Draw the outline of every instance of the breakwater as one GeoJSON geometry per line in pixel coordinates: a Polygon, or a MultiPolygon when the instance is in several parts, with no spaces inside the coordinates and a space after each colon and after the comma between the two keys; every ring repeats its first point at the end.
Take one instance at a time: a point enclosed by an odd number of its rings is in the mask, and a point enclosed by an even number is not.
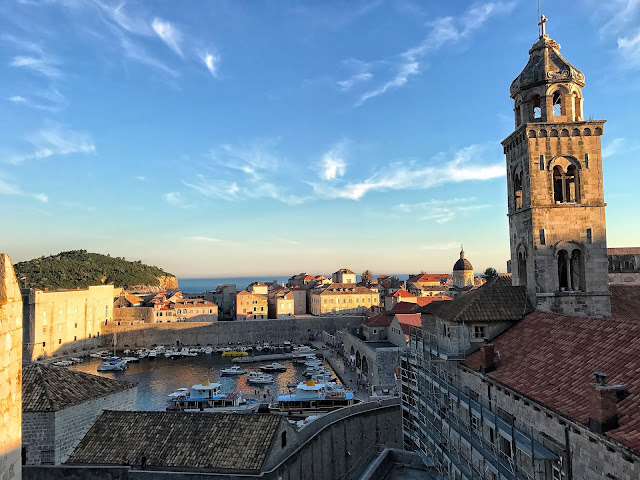
{"type": "Polygon", "coordinates": [[[239,344],[280,343],[287,341],[294,343],[307,342],[315,338],[323,331],[333,334],[339,330],[345,329],[349,325],[358,325],[364,320],[362,316],[328,316],[279,319],[256,321],[206,322],[152,323],[143,323],[133,320],[129,321],[111,322],[103,326],[101,335],[103,347],[113,346],[115,335],[118,348],[128,348],[152,347],[156,345],[174,346],[191,345],[218,345],[223,346],[239,344]]]}

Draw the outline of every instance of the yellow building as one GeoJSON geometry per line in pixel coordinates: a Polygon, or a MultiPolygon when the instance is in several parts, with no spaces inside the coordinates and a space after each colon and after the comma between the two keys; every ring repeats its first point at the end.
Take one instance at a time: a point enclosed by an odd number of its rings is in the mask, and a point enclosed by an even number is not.
{"type": "Polygon", "coordinates": [[[262,320],[267,319],[268,313],[268,301],[266,295],[256,294],[250,292],[246,290],[243,290],[237,293],[236,302],[236,320],[262,320]]]}
{"type": "Polygon", "coordinates": [[[177,321],[197,321],[201,322],[218,321],[218,307],[215,303],[199,298],[193,299],[182,299],[175,302],[175,313],[177,321]]]}
{"type": "Polygon", "coordinates": [[[293,317],[295,312],[294,303],[294,296],[291,290],[282,288],[269,292],[268,301],[269,299],[269,318],[276,318],[274,319],[293,317]]]}
{"type": "Polygon", "coordinates": [[[23,331],[23,358],[27,361],[32,361],[40,357],[46,357],[72,354],[100,346],[99,338],[101,327],[113,319],[113,309],[114,289],[113,285],[90,286],[86,289],[46,291],[35,289],[22,289],[24,326],[23,331]]]}
{"type": "Polygon", "coordinates": [[[378,306],[380,302],[380,297],[378,292],[364,287],[360,287],[350,283],[332,283],[332,284],[315,289],[311,292],[311,312],[313,315],[360,314],[364,314],[367,310],[373,306],[378,306]]]}

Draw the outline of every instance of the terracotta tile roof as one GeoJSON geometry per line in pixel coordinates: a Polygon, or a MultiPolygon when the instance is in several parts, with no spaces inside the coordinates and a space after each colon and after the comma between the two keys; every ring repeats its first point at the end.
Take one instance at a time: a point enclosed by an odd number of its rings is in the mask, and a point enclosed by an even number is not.
{"type": "Polygon", "coordinates": [[[397,298],[403,297],[408,298],[416,298],[415,295],[412,294],[402,289],[397,291],[391,296],[397,298]]]}
{"type": "Polygon", "coordinates": [[[354,272],[349,269],[345,268],[341,268],[336,272],[333,273],[336,274],[340,273],[344,274],[354,274],[354,272]]]}
{"type": "Polygon", "coordinates": [[[412,313],[417,310],[418,304],[410,302],[405,302],[401,301],[396,304],[393,307],[389,312],[396,313],[412,313]]]}
{"type": "Polygon", "coordinates": [[[405,337],[409,335],[411,328],[417,327],[421,327],[421,314],[400,314],[395,317],[398,321],[402,330],[405,335],[405,337]]]}
{"type": "MultiPolygon", "coordinates": [[[[595,371],[601,371],[607,374],[607,384],[622,384],[630,395],[618,403],[619,428],[608,431],[605,435],[640,453],[640,322],[635,319],[628,320],[616,313],[610,319],[565,316],[543,312],[533,312],[494,340],[495,348],[500,354],[496,369],[489,376],[576,421],[587,425],[589,414],[589,395],[595,371]]],[[[465,364],[478,370],[480,358],[477,352],[467,357],[465,364]]],[[[616,307],[613,312],[625,312],[624,308],[616,307]]]]}
{"type": "Polygon", "coordinates": [[[431,274],[423,273],[409,276],[407,282],[419,283],[430,282],[439,282],[446,281],[450,275],[440,274],[431,274]]]}
{"type": "Polygon", "coordinates": [[[71,370],[64,368],[35,363],[31,363],[23,368],[22,389],[22,407],[24,412],[54,412],[89,400],[136,387],[136,383],[121,381],[71,370]]]}
{"type": "Polygon", "coordinates": [[[448,301],[452,300],[452,298],[445,296],[429,296],[425,297],[417,297],[416,301],[417,305],[421,307],[429,304],[434,302],[443,301],[448,301]]]}
{"type": "Polygon", "coordinates": [[[621,248],[607,248],[607,255],[640,255],[640,247],[623,247],[621,248]]]}
{"type": "Polygon", "coordinates": [[[66,464],[119,465],[125,457],[133,462],[138,462],[144,453],[149,469],[259,472],[264,464],[283,417],[269,414],[186,413],[182,412],[105,411],[87,433],[67,460],[66,464]]]}
{"type": "Polygon", "coordinates": [[[391,311],[383,311],[379,313],[370,317],[370,318],[365,324],[366,326],[371,327],[388,327],[392,322],[396,314],[391,311]]]}
{"type": "Polygon", "coordinates": [[[635,321],[640,323],[640,285],[610,285],[612,318],[629,321],[635,321]]]}
{"type": "Polygon", "coordinates": [[[511,286],[511,279],[498,276],[480,287],[452,301],[446,302],[434,302],[420,308],[420,312],[434,314],[445,320],[458,322],[473,321],[516,321],[522,319],[531,309],[526,294],[525,287],[511,286]]]}

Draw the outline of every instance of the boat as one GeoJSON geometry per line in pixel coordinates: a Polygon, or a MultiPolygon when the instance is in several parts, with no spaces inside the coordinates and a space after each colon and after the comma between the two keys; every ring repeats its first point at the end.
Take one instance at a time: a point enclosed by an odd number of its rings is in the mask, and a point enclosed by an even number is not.
{"type": "Polygon", "coordinates": [[[66,367],[70,366],[74,364],[75,363],[69,360],[63,360],[61,361],[57,361],[52,364],[55,366],[62,367],[66,367]]]}
{"type": "Polygon", "coordinates": [[[83,363],[83,358],[77,357],[71,357],[70,359],[74,364],[83,363]]]}
{"type": "Polygon", "coordinates": [[[311,347],[303,345],[299,345],[301,346],[294,347],[292,352],[296,355],[315,354],[314,349],[311,347]]]}
{"type": "Polygon", "coordinates": [[[124,361],[127,363],[135,363],[139,362],[140,359],[137,357],[124,357],[123,360],[124,361]]]}
{"type": "Polygon", "coordinates": [[[157,352],[154,348],[153,350],[149,351],[148,355],[148,359],[150,360],[154,360],[157,356],[157,352]]]}
{"type": "Polygon", "coordinates": [[[257,385],[265,384],[269,384],[273,383],[273,376],[260,372],[251,371],[247,375],[247,383],[252,384],[259,384],[257,385]]]}
{"type": "Polygon", "coordinates": [[[269,343],[264,343],[262,346],[262,352],[269,352],[272,348],[269,343]]]}
{"type": "Polygon", "coordinates": [[[356,403],[353,392],[347,390],[337,383],[325,382],[315,382],[313,379],[306,382],[300,382],[296,387],[294,391],[287,394],[279,395],[276,402],[270,405],[270,409],[275,411],[286,412],[290,414],[297,412],[301,414],[312,412],[320,412],[333,410],[356,403]]]}
{"type": "Polygon", "coordinates": [[[307,367],[317,367],[322,365],[322,361],[318,359],[316,360],[309,360],[304,362],[304,365],[307,367]]]}
{"type": "Polygon", "coordinates": [[[204,353],[207,354],[212,354],[213,350],[214,349],[210,346],[208,346],[204,348],[204,353]]]}
{"type": "Polygon", "coordinates": [[[237,365],[233,365],[233,366],[223,369],[220,370],[220,374],[223,375],[239,375],[246,374],[247,370],[246,369],[242,369],[241,367],[237,365]]]}
{"type": "Polygon", "coordinates": [[[126,370],[127,366],[126,362],[118,357],[112,357],[97,367],[97,371],[101,372],[106,371],[121,371],[126,370]]]}
{"type": "Polygon", "coordinates": [[[283,365],[277,362],[274,362],[260,367],[260,371],[261,370],[265,372],[283,372],[287,370],[287,368],[283,365]]]}
{"type": "Polygon", "coordinates": [[[248,352],[252,352],[253,351],[253,347],[251,346],[246,346],[245,348],[244,346],[244,351],[248,352]]]}
{"type": "Polygon", "coordinates": [[[222,357],[239,357],[248,356],[248,353],[244,351],[232,350],[228,350],[230,351],[225,351],[222,355],[222,357]]]}
{"type": "Polygon", "coordinates": [[[221,393],[221,384],[207,381],[200,384],[192,386],[191,389],[181,388],[177,390],[168,396],[167,411],[202,412],[236,412],[249,413],[257,411],[260,404],[259,400],[251,399],[245,399],[239,392],[221,393]]]}

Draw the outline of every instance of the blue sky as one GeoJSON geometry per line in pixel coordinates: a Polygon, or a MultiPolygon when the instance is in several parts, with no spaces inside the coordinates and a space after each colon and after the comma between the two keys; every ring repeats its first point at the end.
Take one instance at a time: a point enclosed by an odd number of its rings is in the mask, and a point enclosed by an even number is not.
{"type": "MultiPolygon", "coordinates": [[[[490,265],[504,272],[508,253],[505,164],[500,143],[514,128],[509,86],[527,62],[529,49],[537,38],[537,6],[534,0],[427,2],[408,1],[296,2],[205,1],[201,2],[76,0],[6,0],[0,7],[0,202],[2,217],[0,248],[16,261],[78,248],[153,263],[181,276],[209,276],[330,272],[342,267],[380,272],[450,272],[462,242],[477,272],[490,265]]],[[[558,0],[542,2],[549,35],[562,45],[562,54],[586,75],[585,117],[608,119],[603,140],[608,246],[637,246],[639,237],[637,181],[639,174],[640,2],[636,0],[558,0]]]]}

